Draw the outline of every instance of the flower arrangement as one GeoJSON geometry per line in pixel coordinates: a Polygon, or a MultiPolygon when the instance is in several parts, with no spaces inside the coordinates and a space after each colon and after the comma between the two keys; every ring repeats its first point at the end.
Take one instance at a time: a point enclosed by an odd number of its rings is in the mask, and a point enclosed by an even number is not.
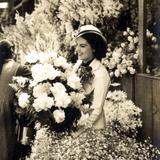
{"type": "MultiPolygon", "coordinates": [[[[18,110],[18,115],[23,115],[27,114],[26,117],[30,117],[32,123],[38,120],[43,125],[47,125],[51,127],[55,131],[61,131],[70,130],[78,119],[80,118],[80,109],[79,111],[80,106],[83,106],[83,101],[86,97],[85,93],[82,87],[81,78],[85,72],[81,75],[75,72],[72,64],[67,62],[65,58],[61,56],[59,56],[54,52],[43,53],[34,51],[26,55],[26,63],[28,64],[31,71],[31,77],[26,78],[22,77],[14,77],[11,86],[15,89],[17,98],[18,110]]],[[[27,122],[27,126],[31,124],[27,122]]],[[[23,121],[26,122],[26,119],[23,121]]]]}
{"type": "Polygon", "coordinates": [[[138,52],[138,36],[129,28],[127,28],[127,30],[123,32],[123,36],[122,33],[120,36],[122,36],[121,39],[121,43],[117,44],[116,43],[116,47],[110,44],[108,46],[108,50],[104,59],[102,59],[102,62],[110,72],[110,76],[114,78],[115,77],[121,77],[126,74],[131,74],[131,75],[135,74],[137,65],[138,65],[138,60],[137,60],[139,55],[138,52]]]}
{"type": "MultiPolygon", "coordinates": [[[[135,31],[134,33],[130,28],[126,28],[128,29],[122,33],[120,33],[116,36],[118,37],[117,42],[113,43],[108,45],[108,49],[106,55],[106,57],[102,59],[102,63],[105,65],[114,81],[114,77],[115,78],[121,77],[125,75],[131,75],[135,74],[138,69],[138,60],[139,56],[138,43],[138,35],[135,31]]],[[[149,72],[153,72],[154,65],[153,63],[153,59],[155,51],[158,47],[156,37],[148,30],[147,29],[146,36],[147,36],[146,41],[146,54],[147,62],[148,66],[146,72],[151,73],[149,72]]]]}
{"type": "Polygon", "coordinates": [[[60,5],[59,12],[60,10],[59,17],[60,19],[64,20],[64,18],[69,22],[75,21],[80,22],[80,24],[90,23],[92,24],[96,24],[99,18],[108,17],[108,18],[113,17],[117,18],[121,11],[123,7],[122,3],[116,0],[117,1],[111,0],[100,0],[98,3],[96,0],[90,1],[77,0],[74,2],[69,1],[65,0],[61,0],[61,3],[64,5],[60,5]]]}
{"type": "Polygon", "coordinates": [[[157,70],[156,66],[159,66],[155,63],[157,63],[156,60],[156,56],[157,58],[156,52],[158,48],[157,38],[152,34],[154,33],[151,33],[147,28],[146,37],[146,51],[145,49],[146,55],[146,62],[147,66],[146,73],[152,74],[156,74],[156,68],[157,70]]]}
{"type": "Polygon", "coordinates": [[[142,123],[141,118],[140,120],[142,110],[138,107],[134,105],[134,104],[131,100],[127,100],[127,96],[126,93],[120,90],[117,90],[113,91],[109,91],[106,98],[107,100],[105,108],[104,107],[105,112],[105,116],[107,125],[115,127],[118,127],[119,130],[127,133],[128,132],[132,131],[132,133],[136,132],[137,128],[138,128],[142,127],[142,123]]]}
{"type": "Polygon", "coordinates": [[[54,2],[51,0],[38,0],[38,2],[35,6],[35,8],[32,14],[26,14],[24,18],[18,15],[20,14],[16,14],[15,18],[17,23],[13,26],[5,27],[1,36],[1,37],[6,39],[14,43],[16,51],[17,59],[23,63],[23,58],[26,53],[32,51],[30,50],[35,50],[45,52],[53,48],[60,53],[66,56],[71,49],[73,37],[73,31],[79,27],[79,25],[90,24],[96,25],[100,25],[100,28],[104,28],[105,24],[109,24],[105,30],[106,34],[109,29],[113,30],[113,26],[115,26],[113,19],[117,19],[121,12],[124,8],[122,3],[119,2],[119,0],[101,0],[97,2],[97,0],[88,1],[84,0],[77,0],[73,2],[65,0],[54,0],[54,2]],[[39,23],[40,20],[43,23],[39,23]],[[24,36],[26,37],[24,41],[24,36]]]}
{"type": "Polygon", "coordinates": [[[41,160],[46,159],[44,160],[57,159],[61,160],[65,159],[70,160],[76,159],[75,160],[83,159],[82,160],[90,159],[95,160],[99,159],[106,160],[106,159],[111,160],[115,159],[120,160],[135,159],[140,160],[148,159],[146,160],[155,159],[159,159],[157,158],[160,154],[160,151],[152,146],[149,141],[141,142],[137,142],[134,137],[130,138],[124,135],[121,135],[111,129],[109,126],[107,129],[101,130],[89,130],[82,134],[77,138],[75,139],[70,136],[62,134],[58,136],[54,133],[50,133],[47,128],[42,128],[39,130],[37,132],[30,157],[27,158],[27,160],[41,160]]]}

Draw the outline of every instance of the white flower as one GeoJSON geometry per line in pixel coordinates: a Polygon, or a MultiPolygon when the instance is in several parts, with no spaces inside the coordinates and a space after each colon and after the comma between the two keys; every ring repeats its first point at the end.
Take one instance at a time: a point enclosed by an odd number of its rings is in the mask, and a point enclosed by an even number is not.
{"type": "Polygon", "coordinates": [[[60,123],[64,121],[65,119],[65,112],[62,110],[58,109],[54,111],[53,114],[54,118],[57,123],[60,123]]]}
{"type": "Polygon", "coordinates": [[[133,55],[134,60],[135,59],[138,59],[139,55],[139,53],[138,55],[137,53],[133,55]]]}
{"type": "Polygon", "coordinates": [[[127,66],[130,66],[134,63],[130,60],[127,60],[126,62],[127,66]]]}
{"type": "Polygon", "coordinates": [[[50,64],[37,64],[33,65],[31,69],[32,73],[32,77],[33,77],[35,82],[41,82],[48,79],[51,80],[53,80],[57,77],[61,75],[61,72],[57,70],[50,64]]]}
{"type": "Polygon", "coordinates": [[[33,106],[37,112],[39,112],[43,110],[47,110],[51,108],[53,105],[54,107],[54,99],[52,97],[48,97],[46,93],[43,94],[37,98],[35,100],[34,98],[33,106]]]}
{"type": "Polygon", "coordinates": [[[67,83],[70,87],[74,89],[78,89],[82,88],[82,84],[80,83],[80,79],[77,75],[76,73],[72,72],[67,79],[67,83]]]}
{"type": "Polygon", "coordinates": [[[72,65],[68,63],[66,59],[67,58],[65,58],[61,56],[60,56],[55,59],[54,60],[54,66],[60,67],[60,66],[64,68],[65,69],[69,68],[69,67],[72,65]]]}
{"type": "Polygon", "coordinates": [[[116,90],[112,92],[110,90],[107,95],[107,99],[111,99],[113,101],[125,101],[127,97],[127,94],[125,92],[118,90],[116,90]]]}
{"type": "Polygon", "coordinates": [[[47,53],[41,52],[40,51],[39,56],[40,63],[45,64],[45,63],[52,64],[53,64],[53,57],[57,55],[57,53],[51,52],[47,53]],[[56,55],[53,55],[54,54],[56,55]]]}
{"type": "Polygon", "coordinates": [[[18,103],[20,107],[25,108],[29,106],[30,100],[29,102],[30,95],[29,95],[26,93],[22,93],[20,95],[19,94],[18,103]]]}
{"type": "Polygon", "coordinates": [[[77,107],[79,107],[82,103],[82,101],[85,97],[86,96],[82,93],[71,92],[70,94],[72,101],[73,105],[77,107]]]}
{"type": "Polygon", "coordinates": [[[44,64],[44,72],[46,73],[44,73],[46,77],[46,79],[53,80],[57,77],[61,75],[61,72],[57,70],[50,64],[44,64]]]}
{"type": "Polygon", "coordinates": [[[15,76],[12,78],[14,79],[12,80],[17,82],[19,87],[21,88],[25,87],[26,83],[29,82],[29,79],[25,77],[19,76],[15,76]]]}
{"type": "Polygon", "coordinates": [[[65,108],[68,107],[68,106],[71,102],[71,98],[67,93],[63,92],[64,93],[59,93],[54,95],[55,100],[55,104],[57,107],[61,107],[65,108]]]}
{"type": "Polygon", "coordinates": [[[127,29],[128,34],[131,30],[128,26],[127,29]]]}
{"type": "Polygon", "coordinates": [[[147,37],[152,37],[153,36],[153,32],[152,34],[147,28],[147,37]]]}
{"type": "Polygon", "coordinates": [[[114,73],[116,77],[119,77],[120,76],[120,72],[117,68],[114,73]]]}
{"type": "Polygon", "coordinates": [[[32,80],[30,80],[29,85],[30,89],[31,88],[37,85],[37,82],[32,80]]]}
{"type": "Polygon", "coordinates": [[[134,36],[136,34],[132,31],[131,31],[128,33],[132,36],[134,36]]]}
{"type": "Polygon", "coordinates": [[[125,30],[123,33],[124,36],[128,35],[128,34],[125,30]]]}
{"type": "Polygon", "coordinates": [[[121,68],[120,71],[122,74],[126,74],[127,72],[126,68],[121,68]]]}
{"type": "Polygon", "coordinates": [[[52,89],[50,89],[55,99],[55,104],[57,107],[61,107],[65,108],[68,107],[68,106],[71,102],[71,98],[68,94],[67,92],[66,94],[66,89],[64,85],[58,82],[57,82],[52,85],[54,86],[50,88],[52,89]]]}
{"type": "Polygon", "coordinates": [[[128,67],[128,69],[130,73],[131,74],[135,74],[136,70],[132,67],[128,67]]]}
{"type": "Polygon", "coordinates": [[[121,43],[121,47],[124,48],[125,47],[125,43],[121,43]]]}
{"type": "Polygon", "coordinates": [[[153,36],[152,39],[153,42],[156,42],[157,41],[156,37],[153,36]]]}
{"type": "Polygon", "coordinates": [[[66,88],[65,87],[62,83],[58,82],[54,83],[53,82],[53,87],[50,88],[51,91],[53,95],[60,93],[66,92],[66,88]]]}
{"type": "Polygon", "coordinates": [[[129,47],[129,51],[131,51],[135,49],[135,47],[134,43],[130,43],[128,47],[129,47]]]}
{"type": "Polygon", "coordinates": [[[44,93],[46,93],[48,95],[50,92],[51,84],[49,83],[43,83],[36,85],[33,89],[33,95],[34,97],[38,97],[42,95],[44,93]]]}
{"type": "Polygon", "coordinates": [[[88,118],[89,118],[89,114],[87,113],[88,114],[84,114],[82,111],[81,113],[81,117],[78,122],[77,125],[81,126],[85,126],[88,118]]]}
{"type": "Polygon", "coordinates": [[[129,35],[127,39],[129,40],[127,41],[133,42],[133,38],[130,36],[129,35]]]}
{"type": "Polygon", "coordinates": [[[109,63],[107,67],[110,69],[112,69],[116,67],[116,64],[115,59],[112,58],[109,63]]]}
{"type": "Polygon", "coordinates": [[[138,37],[134,37],[134,43],[138,43],[139,40],[138,37]]]}
{"type": "Polygon", "coordinates": [[[35,82],[40,82],[46,79],[45,73],[44,70],[44,66],[41,64],[36,64],[32,66],[31,71],[32,72],[32,76],[35,82]]]}
{"type": "Polygon", "coordinates": [[[110,72],[110,77],[113,77],[114,73],[112,72],[110,72]]]}
{"type": "Polygon", "coordinates": [[[33,52],[28,53],[25,58],[26,62],[33,64],[31,63],[36,63],[39,59],[38,53],[35,51],[31,51],[33,52]]]}

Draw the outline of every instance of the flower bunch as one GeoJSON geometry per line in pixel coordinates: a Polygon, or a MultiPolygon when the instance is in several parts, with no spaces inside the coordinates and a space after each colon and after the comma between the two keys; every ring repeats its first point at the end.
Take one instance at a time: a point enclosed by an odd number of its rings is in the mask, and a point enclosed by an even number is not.
{"type": "Polygon", "coordinates": [[[106,160],[106,159],[111,160],[115,159],[117,160],[136,159],[141,160],[148,159],[156,159],[160,155],[160,151],[154,147],[147,141],[140,143],[138,143],[134,137],[130,138],[124,135],[121,135],[109,128],[102,130],[91,130],[93,129],[88,130],[75,139],[70,136],[66,135],[60,135],[59,137],[54,133],[51,134],[46,128],[41,128],[43,129],[38,130],[35,139],[30,157],[27,159],[34,160],[39,160],[46,159],[44,160],[57,159],[61,160],[65,159],[69,160],[78,159],[76,160],[83,159],[81,160],[90,159],[95,160],[99,159],[106,160]]]}
{"type": "Polygon", "coordinates": [[[146,71],[147,73],[156,74],[156,68],[157,70],[156,66],[159,66],[155,63],[157,63],[156,56],[157,58],[156,52],[158,48],[157,38],[152,34],[154,33],[151,33],[147,28],[146,37],[146,51],[145,49],[146,55],[146,59],[147,67],[146,71]]]}
{"type": "Polygon", "coordinates": [[[129,28],[127,28],[127,30],[123,32],[123,34],[121,38],[121,43],[117,44],[116,47],[111,46],[113,45],[108,45],[108,50],[104,59],[102,59],[102,62],[106,67],[109,70],[111,78],[112,77],[120,77],[126,74],[135,74],[138,61],[137,58],[138,60],[138,36],[129,28]]]}
{"type": "Polygon", "coordinates": [[[105,109],[104,107],[105,112],[105,116],[107,125],[109,125],[115,127],[116,124],[120,130],[126,132],[131,131],[135,132],[137,128],[142,126],[142,122],[140,119],[140,115],[142,111],[141,109],[134,105],[134,104],[131,100],[127,100],[127,96],[125,92],[118,90],[114,90],[116,91],[109,91],[107,95],[107,99],[105,109]]]}
{"type": "Polygon", "coordinates": [[[73,20],[79,22],[82,24],[88,23],[95,24],[99,21],[99,18],[108,17],[113,17],[117,18],[121,11],[123,7],[122,3],[118,2],[120,1],[108,0],[102,0],[98,1],[94,0],[90,1],[82,0],[77,0],[73,2],[65,0],[61,0],[60,2],[62,5],[61,4],[59,10],[60,12],[58,16],[63,22],[64,20],[68,22],[66,26],[66,28],[70,29],[69,25],[73,20]]]}
{"type": "Polygon", "coordinates": [[[80,116],[80,112],[79,109],[83,102],[83,99],[85,99],[85,93],[82,87],[81,81],[81,77],[75,72],[72,64],[67,62],[65,58],[61,56],[59,56],[54,52],[43,53],[34,51],[26,55],[26,62],[29,66],[31,71],[31,78],[18,77],[14,77],[12,86],[16,91],[17,100],[19,108],[21,108],[22,112],[30,110],[29,114],[30,113],[34,115],[35,120],[39,120],[42,124],[46,124],[52,126],[53,130],[64,130],[69,129],[80,116]]]}

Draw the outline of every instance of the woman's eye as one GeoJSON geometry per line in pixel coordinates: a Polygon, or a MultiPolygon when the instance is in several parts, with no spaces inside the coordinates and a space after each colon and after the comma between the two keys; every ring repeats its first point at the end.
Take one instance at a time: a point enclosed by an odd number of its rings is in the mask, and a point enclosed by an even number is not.
{"type": "Polygon", "coordinates": [[[84,48],[85,47],[87,46],[85,45],[80,45],[80,47],[84,48]]]}

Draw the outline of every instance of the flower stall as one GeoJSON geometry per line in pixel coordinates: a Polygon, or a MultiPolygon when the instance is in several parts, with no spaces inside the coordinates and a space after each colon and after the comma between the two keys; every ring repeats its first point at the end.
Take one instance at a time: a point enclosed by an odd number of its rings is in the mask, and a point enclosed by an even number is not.
{"type": "Polygon", "coordinates": [[[155,145],[160,148],[160,139],[159,135],[160,131],[160,102],[159,98],[160,92],[160,79],[159,74],[155,75],[155,76],[144,73],[147,71],[146,57],[146,53],[148,48],[147,43],[146,26],[146,2],[142,0],[139,0],[139,48],[140,58],[139,62],[141,73],[138,73],[131,77],[123,77],[121,82],[123,90],[125,90],[130,98],[134,101],[136,105],[140,106],[140,107],[143,111],[142,110],[142,115],[143,127],[141,131],[141,138],[145,138],[150,137],[154,145],[155,145]]]}
{"type": "Polygon", "coordinates": [[[159,136],[160,128],[160,113],[159,109],[160,103],[158,96],[160,91],[160,78],[150,75],[156,72],[155,68],[152,64],[153,53],[157,50],[158,46],[156,36],[146,26],[146,19],[145,15],[148,3],[143,0],[136,1],[126,0],[78,0],[74,1],[64,0],[36,0],[36,5],[31,15],[27,13],[22,17],[20,13],[16,13],[15,18],[16,24],[12,26],[7,26],[0,35],[0,39],[6,39],[15,45],[15,60],[27,65],[31,73],[31,77],[14,77],[11,86],[16,91],[16,96],[15,103],[16,107],[15,111],[17,115],[19,123],[23,128],[24,137],[18,141],[22,141],[26,136],[24,132],[27,126],[34,130],[33,141],[28,142],[31,146],[29,155],[22,157],[33,160],[65,159],[69,160],[78,159],[100,159],[104,160],[109,159],[115,159],[120,160],[133,159],[156,159],[160,154],[159,150],[155,146],[160,147],[160,140],[159,136]],[[90,112],[94,110],[90,108],[93,98],[92,94],[86,94],[83,87],[88,80],[93,78],[92,69],[84,66],[80,67],[80,61],[77,61],[77,54],[75,48],[75,36],[78,32],[79,27],[87,24],[92,24],[101,30],[107,40],[107,48],[106,57],[102,59],[101,63],[105,66],[111,78],[111,87],[105,99],[107,103],[104,110],[106,123],[106,128],[101,130],[96,131],[90,128],[76,138],[74,138],[74,132],[77,131],[79,124],[85,124],[90,112]],[[88,112],[82,113],[82,106],[88,112]],[[147,139],[150,137],[151,141],[147,139]]]}

